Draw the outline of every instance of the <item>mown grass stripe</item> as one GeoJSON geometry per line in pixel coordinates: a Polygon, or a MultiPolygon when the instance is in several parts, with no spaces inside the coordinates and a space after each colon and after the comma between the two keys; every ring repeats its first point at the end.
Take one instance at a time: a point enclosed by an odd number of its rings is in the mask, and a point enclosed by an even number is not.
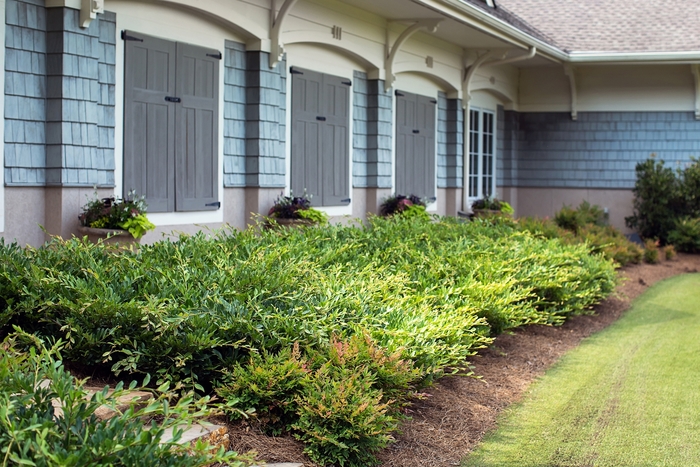
{"type": "Polygon", "coordinates": [[[697,465],[700,454],[700,334],[700,274],[679,276],[658,284],[646,292],[620,320],[604,331],[588,339],[578,348],[568,354],[531,388],[523,402],[506,411],[496,432],[490,434],[475,452],[462,463],[467,467],[525,467],[584,466],[609,467],[680,466],[697,465]]]}

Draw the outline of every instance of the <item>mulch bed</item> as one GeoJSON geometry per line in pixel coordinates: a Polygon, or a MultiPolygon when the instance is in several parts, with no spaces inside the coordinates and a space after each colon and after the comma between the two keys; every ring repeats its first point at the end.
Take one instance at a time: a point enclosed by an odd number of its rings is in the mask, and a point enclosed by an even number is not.
{"type": "MultiPolygon", "coordinates": [[[[384,467],[429,467],[458,466],[461,460],[476,446],[486,433],[496,428],[496,418],[502,410],[519,399],[530,384],[566,352],[579,344],[581,340],[611,324],[629,307],[630,302],[655,282],[675,275],[700,271],[700,255],[680,255],[676,259],[653,265],[645,264],[628,266],[620,270],[620,276],[623,280],[615,295],[596,306],[593,314],[573,317],[561,326],[527,326],[499,336],[491,346],[469,359],[469,364],[477,378],[458,376],[445,377],[426,390],[427,396],[411,405],[406,412],[411,418],[404,423],[394,443],[380,453],[379,457],[384,467]]],[[[259,458],[269,462],[301,462],[306,467],[317,466],[303,454],[303,445],[290,437],[268,437],[252,425],[244,423],[230,426],[231,449],[239,452],[256,451],[259,458]]]]}

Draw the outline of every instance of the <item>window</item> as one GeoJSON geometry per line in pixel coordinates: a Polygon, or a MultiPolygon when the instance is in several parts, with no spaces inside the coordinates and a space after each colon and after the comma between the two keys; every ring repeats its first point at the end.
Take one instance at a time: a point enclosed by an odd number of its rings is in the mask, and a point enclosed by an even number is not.
{"type": "Polygon", "coordinates": [[[435,157],[436,99],[400,91],[396,91],[396,179],[395,190],[397,194],[412,195],[430,199],[436,197],[436,161],[435,157]]]}
{"type": "Polygon", "coordinates": [[[492,197],[495,193],[495,146],[494,113],[477,109],[470,109],[470,143],[469,166],[469,198],[477,198],[492,197]]]}
{"type": "Polygon", "coordinates": [[[218,209],[218,165],[217,161],[219,60],[222,56],[218,51],[152,37],[124,30],[122,37],[125,41],[124,173],[124,192],[133,190],[146,197],[150,212],[201,211],[218,209]]]}
{"type": "Polygon", "coordinates": [[[293,67],[291,71],[292,79],[291,116],[292,122],[291,145],[291,187],[293,194],[301,194],[305,192],[312,196],[312,204],[319,206],[338,206],[347,205],[350,201],[349,149],[350,87],[352,82],[344,78],[293,67]]]}

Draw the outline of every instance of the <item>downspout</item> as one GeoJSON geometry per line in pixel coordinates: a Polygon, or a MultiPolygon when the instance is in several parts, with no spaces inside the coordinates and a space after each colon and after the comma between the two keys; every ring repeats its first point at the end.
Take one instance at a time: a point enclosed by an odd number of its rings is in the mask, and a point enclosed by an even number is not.
{"type": "Polygon", "coordinates": [[[469,215],[471,212],[471,205],[469,202],[469,176],[470,168],[469,164],[470,154],[470,118],[471,80],[479,67],[483,65],[492,66],[499,66],[533,58],[538,50],[533,45],[526,54],[519,56],[509,58],[505,58],[485,63],[489,56],[489,51],[480,57],[470,66],[466,70],[465,77],[462,84],[463,96],[464,123],[463,132],[463,179],[462,202],[462,210],[457,213],[461,215],[469,215]]]}

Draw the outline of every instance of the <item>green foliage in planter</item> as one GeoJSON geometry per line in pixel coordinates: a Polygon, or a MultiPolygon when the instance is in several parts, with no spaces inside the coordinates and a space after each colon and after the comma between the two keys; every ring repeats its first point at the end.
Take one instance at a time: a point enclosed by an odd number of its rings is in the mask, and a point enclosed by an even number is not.
{"type": "Polygon", "coordinates": [[[311,207],[305,210],[300,210],[295,213],[300,217],[298,218],[304,219],[310,221],[315,224],[319,224],[323,225],[328,223],[329,218],[327,214],[314,208],[311,207]]]}
{"type": "Polygon", "coordinates": [[[147,231],[155,229],[155,225],[150,222],[144,214],[140,214],[133,217],[127,219],[119,225],[122,229],[126,230],[135,238],[139,238],[143,236],[147,231]]]}
{"type": "MultiPolygon", "coordinates": [[[[90,396],[82,387],[83,382],[75,380],[64,368],[59,359],[60,341],[48,349],[34,337],[20,332],[9,336],[0,346],[0,440],[2,465],[65,466],[135,466],[140,465],[177,466],[207,466],[219,461],[237,467],[250,464],[235,453],[216,450],[200,440],[196,444],[178,445],[182,429],[196,419],[208,414],[206,398],[194,403],[191,397],[182,398],[175,404],[169,403],[167,395],[162,394],[146,406],[138,409],[133,406],[107,420],[98,419],[94,412],[102,405],[115,407],[117,398],[126,394],[120,383],[112,394],[107,395],[107,389],[90,396]],[[160,444],[160,440],[167,429],[175,429],[172,441],[160,444]],[[62,415],[57,415],[51,400],[61,401],[62,415]]],[[[135,382],[128,389],[135,389],[135,382]]]]}
{"type": "Polygon", "coordinates": [[[379,209],[380,215],[387,217],[397,214],[402,214],[410,208],[416,206],[425,208],[427,204],[427,201],[413,194],[407,196],[399,194],[395,194],[384,199],[381,204],[379,209]]]}
{"type": "Polygon", "coordinates": [[[134,238],[141,238],[147,231],[155,229],[155,225],[148,221],[146,214],[147,207],[144,196],[139,196],[132,190],[126,199],[114,196],[100,199],[95,191],[94,198],[82,207],[82,212],[79,217],[81,224],[92,228],[111,229],[123,229],[129,231],[134,238]]]}
{"type": "Polygon", "coordinates": [[[472,203],[472,210],[488,210],[499,211],[503,213],[512,215],[515,212],[511,205],[507,202],[496,198],[490,197],[485,197],[485,198],[477,200],[472,203]]]}
{"type": "Polygon", "coordinates": [[[676,220],[675,228],[669,233],[669,240],[679,251],[693,253],[700,253],[700,218],[691,218],[687,217],[676,220]]]}

